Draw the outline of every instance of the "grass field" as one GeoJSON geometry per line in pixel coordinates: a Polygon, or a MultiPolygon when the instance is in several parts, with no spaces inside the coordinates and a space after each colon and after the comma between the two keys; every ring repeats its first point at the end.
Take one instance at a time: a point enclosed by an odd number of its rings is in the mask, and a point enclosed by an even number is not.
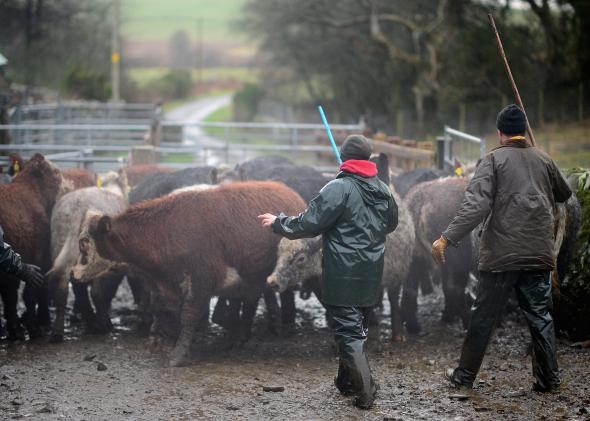
{"type": "MultiPolygon", "coordinates": [[[[257,78],[257,74],[256,70],[246,67],[215,67],[211,68],[204,68],[201,73],[202,82],[206,82],[233,79],[242,82],[255,82],[257,78]]],[[[165,75],[171,69],[164,67],[144,67],[140,68],[132,68],[128,70],[129,76],[138,83],[140,87],[144,86],[152,80],[159,78],[165,75]]],[[[198,80],[198,72],[194,68],[191,72],[191,77],[194,83],[198,80]]]]}
{"type": "MultiPolygon", "coordinates": [[[[590,167],[590,118],[580,122],[556,125],[557,124],[549,124],[543,127],[533,128],[537,146],[549,154],[555,160],[559,167],[564,169],[578,167],[590,167]]],[[[497,146],[497,135],[494,133],[490,133],[486,136],[488,151],[497,146]]]]}
{"type": "Polygon", "coordinates": [[[128,39],[136,41],[168,41],[172,34],[179,30],[185,30],[193,41],[196,39],[198,20],[202,20],[202,34],[204,43],[238,43],[247,41],[246,35],[235,29],[235,20],[240,17],[245,0],[126,0],[122,3],[122,33],[128,39]]]}
{"type": "Polygon", "coordinates": [[[535,130],[535,137],[538,145],[551,155],[552,157],[561,168],[586,167],[590,167],[590,119],[587,119],[581,123],[574,123],[566,125],[554,126],[549,126],[535,130]]]}

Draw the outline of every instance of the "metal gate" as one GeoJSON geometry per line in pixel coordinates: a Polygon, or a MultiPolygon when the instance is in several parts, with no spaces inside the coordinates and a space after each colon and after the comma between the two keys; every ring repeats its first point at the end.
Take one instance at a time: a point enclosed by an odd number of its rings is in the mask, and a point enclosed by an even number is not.
{"type": "Polygon", "coordinates": [[[465,167],[475,166],[481,157],[485,156],[486,150],[486,139],[471,135],[449,127],[445,125],[443,135],[437,139],[438,168],[447,170],[455,168],[460,166],[465,167]]]}

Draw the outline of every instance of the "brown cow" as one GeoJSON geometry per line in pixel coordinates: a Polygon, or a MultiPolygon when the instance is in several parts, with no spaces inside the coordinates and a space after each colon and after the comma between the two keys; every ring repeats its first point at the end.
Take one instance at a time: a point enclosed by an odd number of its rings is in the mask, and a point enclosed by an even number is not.
{"type": "MultiPolygon", "coordinates": [[[[35,264],[46,272],[51,266],[50,243],[50,216],[57,197],[64,192],[65,182],[59,170],[39,154],[35,154],[9,184],[0,185],[0,223],[5,233],[5,239],[20,254],[25,262],[35,264]]],[[[27,310],[24,317],[25,324],[31,337],[39,336],[41,332],[37,323],[49,324],[46,286],[41,292],[26,285],[23,297],[27,310]]],[[[3,275],[0,290],[4,304],[4,312],[10,337],[16,339],[22,336],[17,315],[17,291],[20,283],[17,278],[3,275]]]]}
{"type": "Polygon", "coordinates": [[[296,214],[304,210],[305,204],[299,195],[285,185],[274,182],[245,182],[227,185],[201,192],[188,192],[143,202],[130,207],[127,211],[116,217],[105,216],[95,217],[90,221],[89,232],[94,239],[98,253],[106,259],[128,263],[142,270],[142,277],[149,277],[157,286],[160,292],[166,289],[176,289],[182,298],[181,309],[181,329],[170,359],[170,365],[177,366],[184,362],[187,357],[195,325],[207,309],[208,300],[222,288],[228,269],[234,268],[241,279],[251,285],[249,296],[245,297],[242,319],[235,326],[232,336],[248,336],[258,300],[265,285],[266,277],[271,274],[276,263],[278,245],[280,237],[258,226],[256,217],[263,211],[296,214]]]}
{"type": "Polygon", "coordinates": [[[141,182],[146,178],[151,175],[159,173],[168,173],[173,171],[172,169],[153,164],[142,164],[138,165],[129,165],[124,167],[118,170],[125,173],[130,187],[134,187],[141,182]]]}
{"type": "Polygon", "coordinates": [[[62,176],[67,180],[72,181],[74,190],[77,190],[83,188],[96,186],[97,178],[96,174],[88,170],[84,169],[74,168],[62,170],[62,176]]]}

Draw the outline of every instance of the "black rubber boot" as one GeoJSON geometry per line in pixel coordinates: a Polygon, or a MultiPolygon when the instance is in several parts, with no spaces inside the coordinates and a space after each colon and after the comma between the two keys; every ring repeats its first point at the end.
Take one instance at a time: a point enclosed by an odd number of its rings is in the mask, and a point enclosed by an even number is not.
{"type": "Polygon", "coordinates": [[[447,369],[445,373],[444,374],[444,378],[449,382],[449,386],[458,389],[472,389],[473,385],[472,383],[463,383],[459,377],[455,375],[456,370],[452,369],[447,369]]]}
{"type": "Polygon", "coordinates": [[[339,365],[338,374],[336,378],[335,376],[334,382],[336,387],[342,395],[347,396],[353,396],[357,393],[351,381],[349,372],[345,366],[340,361],[339,365]]]}
{"type": "Polygon", "coordinates": [[[371,388],[369,394],[362,394],[354,400],[354,406],[360,409],[367,409],[365,410],[371,409],[373,405],[377,395],[378,390],[380,389],[378,384],[372,381],[371,382],[371,388]]]}

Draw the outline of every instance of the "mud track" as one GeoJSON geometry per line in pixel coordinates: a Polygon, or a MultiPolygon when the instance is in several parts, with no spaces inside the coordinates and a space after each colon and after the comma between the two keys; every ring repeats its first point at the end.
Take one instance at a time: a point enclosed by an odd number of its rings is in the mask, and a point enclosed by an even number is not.
{"type": "Polygon", "coordinates": [[[112,316],[116,327],[112,334],[104,336],[83,335],[79,326],[69,325],[64,344],[51,344],[41,341],[12,344],[0,342],[0,419],[146,420],[237,419],[458,419],[588,419],[590,410],[590,351],[575,348],[560,340],[558,352],[564,386],[560,394],[542,395],[529,391],[532,382],[530,357],[526,355],[528,332],[520,316],[511,316],[497,332],[489,349],[477,387],[460,401],[449,397],[456,393],[442,382],[442,372],[457,363],[462,339],[460,325],[448,326],[439,323],[442,297],[433,295],[421,300],[420,309],[425,335],[408,339],[405,343],[393,344],[386,339],[389,335],[387,317],[383,317],[379,332],[373,326],[369,346],[372,368],[381,388],[375,407],[368,412],[353,408],[350,398],[338,396],[333,385],[337,362],[331,336],[323,321],[322,311],[317,301],[298,302],[297,327],[279,337],[268,336],[263,315],[257,317],[252,340],[242,350],[226,350],[223,332],[214,325],[198,337],[193,346],[193,365],[181,368],[165,367],[166,351],[151,353],[146,339],[132,332],[136,321],[128,291],[121,291],[112,316]],[[264,386],[282,386],[283,392],[264,392],[264,386]]]}

